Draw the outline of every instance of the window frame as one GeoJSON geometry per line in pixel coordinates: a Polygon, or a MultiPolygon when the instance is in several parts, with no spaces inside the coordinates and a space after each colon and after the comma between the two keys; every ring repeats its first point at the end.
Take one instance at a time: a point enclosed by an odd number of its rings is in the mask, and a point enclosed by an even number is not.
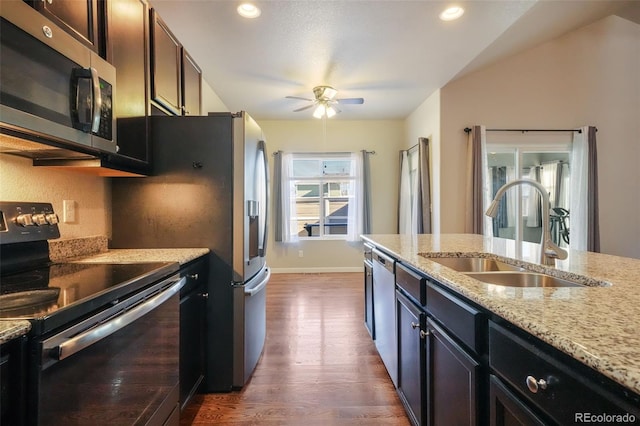
{"type": "MultiPolygon", "coordinates": [[[[351,200],[355,200],[355,194],[351,193],[340,197],[324,195],[324,186],[332,183],[336,183],[340,184],[346,181],[354,188],[358,183],[358,177],[355,173],[352,155],[349,151],[344,153],[295,153],[291,154],[292,170],[294,169],[293,162],[300,160],[312,160],[317,161],[321,164],[327,160],[335,160],[348,161],[351,165],[350,169],[350,174],[346,175],[333,174],[327,175],[322,174],[315,176],[296,176],[293,172],[288,179],[287,185],[295,187],[296,201],[296,206],[299,198],[297,195],[297,185],[306,183],[311,184],[318,185],[318,198],[319,217],[312,220],[318,220],[318,235],[312,236],[298,234],[298,240],[303,241],[342,240],[347,240],[349,235],[348,229],[349,225],[349,214],[345,218],[345,226],[347,229],[344,234],[329,234],[325,233],[325,220],[327,213],[325,210],[325,201],[333,201],[337,199],[345,199],[348,205],[351,200]]],[[[291,215],[291,220],[299,222],[299,213],[296,208],[296,215],[291,215]]],[[[322,173],[321,168],[318,172],[322,173]]]]}

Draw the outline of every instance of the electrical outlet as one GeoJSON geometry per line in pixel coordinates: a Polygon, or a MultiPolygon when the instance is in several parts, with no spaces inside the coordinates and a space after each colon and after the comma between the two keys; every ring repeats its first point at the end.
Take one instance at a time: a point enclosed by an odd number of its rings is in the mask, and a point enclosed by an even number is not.
{"type": "Polygon", "coordinates": [[[303,250],[299,250],[298,252],[298,256],[301,258],[305,256],[304,255],[303,250]]]}
{"type": "Polygon", "coordinates": [[[75,222],[76,220],[76,210],[75,201],[73,200],[63,200],[63,221],[64,223],[68,223],[75,222]]]}

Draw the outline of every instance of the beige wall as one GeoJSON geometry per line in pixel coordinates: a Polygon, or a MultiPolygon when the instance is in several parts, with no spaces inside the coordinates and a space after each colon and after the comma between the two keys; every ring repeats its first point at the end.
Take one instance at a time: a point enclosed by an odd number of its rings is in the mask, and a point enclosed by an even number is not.
{"type": "Polygon", "coordinates": [[[225,112],[230,111],[207,82],[203,80],[202,83],[202,102],[201,115],[206,115],[210,112],[225,112]]]}
{"type": "Polygon", "coordinates": [[[474,124],[484,124],[489,128],[573,128],[585,125],[595,125],[599,130],[597,135],[599,168],[601,248],[603,253],[640,258],[640,136],[640,26],[616,16],[612,16],[452,82],[441,89],[441,232],[464,232],[464,202],[466,138],[462,128],[474,124]]]}
{"type": "MultiPolygon", "coordinates": [[[[398,160],[398,151],[404,146],[403,121],[360,121],[326,120],[326,130],[322,120],[276,121],[258,120],[266,136],[268,153],[280,150],[292,152],[341,152],[365,150],[373,150],[377,153],[371,156],[372,188],[372,233],[395,233],[397,221],[397,198],[399,169],[398,160]]],[[[300,271],[309,272],[332,271],[360,271],[362,267],[362,243],[348,243],[344,241],[301,241],[295,244],[275,243],[271,232],[267,249],[267,261],[275,272],[289,272],[300,271]],[[303,257],[299,257],[299,251],[303,251],[303,257]]],[[[269,154],[271,165],[271,175],[273,175],[273,157],[269,154]]],[[[271,229],[273,229],[273,212],[270,210],[271,218],[271,229]]]]}
{"type": "Polygon", "coordinates": [[[62,222],[62,200],[74,200],[76,207],[76,221],[72,223],[60,223],[59,227],[62,238],[73,238],[98,235],[110,235],[111,225],[110,208],[111,204],[110,185],[108,179],[67,171],[50,169],[45,167],[33,167],[30,159],[4,154],[0,156],[0,200],[11,201],[51,202],[62,222]]]}
{"type": "Polygon", "coordinates": [[[440,233],[441,228],[440,193],[441,184],[440,180],[441,168],[441,152],[442,148],[441,144],[440,127],[441,116],[440,111],[440,90],[437,90],[418,107],[405,121],[405,133],[407,137],[404,149],[408,149],[417,143],[419,137],[425,137],[429,139],[430,143],[431,176],[432,225],[432,233],[440,233]]]}

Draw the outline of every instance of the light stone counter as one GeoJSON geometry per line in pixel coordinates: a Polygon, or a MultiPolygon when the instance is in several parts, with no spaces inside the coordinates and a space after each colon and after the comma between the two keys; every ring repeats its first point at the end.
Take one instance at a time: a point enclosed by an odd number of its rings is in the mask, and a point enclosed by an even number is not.
{"type": "Polygon", "coordinates": [[[556,269],[539,265],[539,244],[525,243],[518,247],[514,241],[469,234],[443,234],[439,235],[364,235],[363,239],[431,276],[462,295],[635,392],[640,393],[640,260],[588,252],[570,251],[568,259],[557,262],[556,269]],[[498,286],[481,282],[427,259],[424,255],[434,257],[455,257],[472,256],[491,257],[562,278],[569,278],[584,283],[587,287],[551,288],[521,288],[498,286]]]}
{"type": "Polygon", "coordinates": [[[73,259],[73,262],[90,263],[128,263],[151,262],[177,262],[183,265],[189,262],[209,253],[209,249],[201,248],[174,248],[170,249],[111,249],[106,252],[92,255],[78,259],[73,259]]]}
{"type": "Polygon", "coordinates": [[[0,320],[0,344],[3,344],[11,340],[24,335],[28,333],[31,329],[31,325],[29,321],[23,320],[0,320]]]}

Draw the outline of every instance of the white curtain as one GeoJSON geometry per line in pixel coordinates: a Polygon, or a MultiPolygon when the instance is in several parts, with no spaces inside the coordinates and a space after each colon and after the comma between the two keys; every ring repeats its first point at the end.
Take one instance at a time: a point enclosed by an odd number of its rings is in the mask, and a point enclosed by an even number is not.
{"type": "MultiPolygon", "coordinates": [[[[516,227],[517,218],[516,215],[516,206],[518,202],[517,191],[510,189],[505,195],[507,206],[507,223],[509,227],[516,227]]],[[[515,167],[509,166],[506,170],[506,182],[510,182],[516,179],[516,171],[515,167]]]]}
{"type": "Polygon", "coordinates": [[[360,241],[360,236],[363,232],[364,212],[364,199],[363,176],[363,155],[358,152],[351,153],[352,171],[352,176],[356,179],[352,180],[351,189],[351,193],[349,198],[347,236],[347,241],[360,241]]]}
{"type": "Polygon", "coordinates": [[[401,234],[412,234],[412,213],[411,192],[411,188],[410,165],[407,151],[403,150],[401,153],[401,170],[400,183],[399,206],[399,227],[398,232],[401,234]]]}
{"type": "Polygon", "coordinates": [[[588,230],[588,170],[589,166],[588,127],[581,127],[581,132],[574,132],[570,165],[571,163],[570,188],[571,195],[570,204],[570,248],[585,251],[587,250],[588,230]]]}
{"type": "Polygon", "coordinates": [[[282,153],[282,173],[281,177],[282,211],[282,242],[296,242],[300,239],[298,237],[297,222],[296,199],[296,188],[291,179],[293,172],[293,157],[291,153],[282,153]]]}
{"type": "MultiPolygon", "coordinates": [[[[541,219],[541,211],[542,199],[540,193],[532,187],[528,185],[523,185],[522,191],[528,191],[528,206],[526,226],[529,227],[540,227],[542,222],[541,219]]],[[[535,166],[530,168],[528,178],[537,182],[540,182],[540,171],[539,167],[535,166]]]]}

